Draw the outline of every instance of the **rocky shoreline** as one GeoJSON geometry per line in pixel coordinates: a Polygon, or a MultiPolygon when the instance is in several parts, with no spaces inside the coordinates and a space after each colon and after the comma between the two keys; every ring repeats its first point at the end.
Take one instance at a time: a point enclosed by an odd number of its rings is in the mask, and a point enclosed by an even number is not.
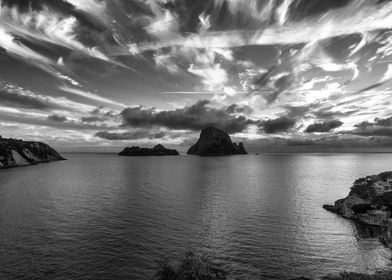
{"type": "Polygon", "coordinates": [[[65,160],[57,151],[48,145],[44,143],[40,142],[29,141],[25,141],[18,139],[14,139],[0,138],[0,169],[10,168],[23,166],[27,166],[32,165],[54,161],[65,160]]]}
{"type": "MultiPolygon", "coordinates": [[[[154,280],[164,280],[187,279],[200,279],[217,280],[238,279],[231,275],[219,265],[216,264],[206,257],[198,255],[190,251],[185,253],[185,256],[181,259],[165,258],[163,261],[159,262],[159,266],[156,273],[152,278],[154,280]]],[[[334,275],[326,275],[316,279],[302,276],[298,277],[281,278],[288,280],[388,280],[392,279],[392,270],[386,270],[384,271],[379,271],[372,274],[368,274],[351,272],[344,272],[334,275]]]]}
{"type": "Polygon", "coordinates": [[[353,220],[367,225],[380,227],[382,232],[380,238],[383,243],[392,248],[392,219],[391,215],[392,211],[392,171],[384,172],[377,175],[366,176],[366,177],[357,179],[354,183],[348,196],[342,199],[337,200],[333,205],[323,205],[323,208],[327,210],[335,213],[345,218],[353,220]]]}

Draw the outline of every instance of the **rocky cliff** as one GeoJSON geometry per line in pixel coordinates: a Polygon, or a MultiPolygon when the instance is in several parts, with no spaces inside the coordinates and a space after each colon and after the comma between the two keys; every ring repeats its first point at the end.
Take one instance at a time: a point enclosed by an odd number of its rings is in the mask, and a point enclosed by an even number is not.
{"type": "Polygon", "coordinates": [[[392,205],[392,172],[384,172],[377,175],[373,175],[358,179],[354,182],[349,195],[345,198],[337,200],[333,205],[323,205],[323,208],[338,214],[346,218],[354,220],[368,225],[379,226],[382,228],[382,240],[389,245],[392,245],[392,221],[391,217],[392,205]]]}
{"type": "Polygon", "coordinates": [[[172,156],[179,155],[178,151],[174,149],[168,149],[166,148],[162,145],[158,144],[152,148],[143,148],[136,146],[131,147],[127,147],[122,151],[118,154],[121,156],[172,156]]]}
{"type": "Polygon", "coordinates": [[[219,129],[213,127],[209,127],[202,130],[199,138],[196,144],[195,144],[188,150],[188,154],[204,156],[217,156],[226,155],[247,154],[246,150],[241,142],[239,144],[233,143],[229,135],[223,131],[219,129]]]}
{"type": "Polygon", "coordinates": [[[40,163],[61,160],[65,159],[55,150],[46,144],[39,142],[25,141],[14,139],[10,139],[0,138],[0,169],[4,168],[8,168],[22,166],[32,165],[40,163]]]}

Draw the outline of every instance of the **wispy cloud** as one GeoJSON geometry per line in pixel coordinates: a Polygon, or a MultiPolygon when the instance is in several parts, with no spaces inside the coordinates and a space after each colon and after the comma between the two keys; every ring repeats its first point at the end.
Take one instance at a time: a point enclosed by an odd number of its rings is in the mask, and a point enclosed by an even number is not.
{"type": "MultiPolygon", "coordinates": [[[[220,48],[226,48],[239,47],[249,45],[291,45],[308,43],[327,39],[340,36],[346,36],[352,34],[361,34],[373,31],[392,28],[392,3],[375,4],[371,1],[359,0],[361,1],[353,1],[346,7],[334,10],[320,16],[297,22],[291,22],[283,27],[279,24],[266,26],[261,29],[253,30],[234,30],[216,32],[216,31],[205,32],[201,34],[190,34],[186,36],[176,35],[178,36],[170,36],[169,40],[163,37],[158,37],[159,41],[155,43],[139,43],[137,47],[139,52],[159,49],[172,46],[184,46],[194,48],[200,48],[204,49],[209,47],[220,48]]],[[[252,15],[258,9],[252,9],[251,3],[246,4],[239,0],[238,4],[232,4],[233,10],[238,11],[240,5],[253,11],[246,11],[247,15],[252,15]]],[[[284,9],[284,20],[280,19],[281,22],[286,22],[287,18],[287,10],[284,9]]]]}
{"type": "Polygon", "coordinates": [[[0,25],[0,35],[1,39],[0,42],[0,46],[6,50],[10,54],[18,58],[22,58],[27,60],[28,62],[41,64],[43,65],[51,63],[51,60],[44,56],[36,52],[24,45],[17,41],[15,37],[9,33],[2,27],[0,25]]]}
{"type": "Polygon", "coordinates": [[[106,3],[105,1],[97,0],[82,0],[84,1],[76,0],[64,0],[67,2],[73,5],[77,9],[86,13],[92,15],[98,19],[106,18],[105,17],[106,3]]]}
{"type": "Polygon", "coordinates": [[[17,6],[9,7],[5,5],[0,1],[0,26],[8,32],[16,35],[30,41],[37,42],[41,41],[53,44],[83,53],[89,56],[106,61],[110,60],[107,56],[100,51],[97,47],[89,47],[80,42],[77,38],[77,34],[75,30],[78,24],[78,22],[76,18],[72,16],[65,17],[53,11],[46,7],[38,11],[30,9],[26,12],[20,11],[17,6]]]}
{"type": "Polygon", "coordinates": [[[103,97],[97,94],[89,92],[79,88],[75,88],[66,86],[61,86],[59,89],[65,92],[73,94],[92,100],[106,104],[109,104],[121,107],[123,108],[127,106],[122,103],[118,102],[117,102],[111,99],[103,97]]]}
{"type": "Polygon", "coordinates": [[[59,97],[55,98],[47,95],[39,94],[33,91],[14,84],[12,83],[0,81],[0,104],[7,107],[16,108],[20,108],[40,110],[66,110],[83,112],[90,111],[94,109],[94,107],[89,105],[72,101],[64,97],[59,97]]]}

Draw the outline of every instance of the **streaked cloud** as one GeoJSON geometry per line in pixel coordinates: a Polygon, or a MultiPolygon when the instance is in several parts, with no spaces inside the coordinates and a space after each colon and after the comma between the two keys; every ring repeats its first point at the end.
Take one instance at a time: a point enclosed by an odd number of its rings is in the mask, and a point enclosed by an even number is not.
{"type": "Polygon", "coordinates": [[[36,63],[46,65],[44,64],[49,64],[51,63],[50,59],[49,59],[42,55],[37,52],[36,52],[24,45],[18,42],[17,41],[15,37],[9,33],[3,28],[0,25],[0,38],[1,36],[0,46],[13,56],[15,56],[18,58],[22,58],[26,60],[31,63],[36,63]]]}
{"type": "Polygon", "coordinates": [[[39,11],[30,9],[25,12],[20,11],[17,6],[7,6],[0,2],[0,27],[8,32],[23,38],[28,41],[37,42],[41,41],[52,44],[71,49],[102,60],[108,61],[109,59],[106,55],[99,51],[97,47],[89,47],[80,42],[77,38],[76,33],[78,22],[76,18],[72,16],[65,17],[54,11],[52,11],[47,7],[39,11]]]}
{"type": "Polygon", "coordinates": [[[9,82],[4,82],[0,81],[0,104],[7,107],[16,108],[20,108],[38,110],[65,110],[78,111],[82,112],[86,110],[92,110],[94,107],[85,104],[72,101],[64,97],[60,97],[56,98],[45,95],[39,94],[29,89],[27,89],[9,82]]]}
{"type": "Polygon", "coordinates": [[[102,103],[107,104],[115,105],[119,107],[125,107],[127,106],[119,102],[117,102],[108,98],[102,97],[97,94],[89,92],[79,88],[70,87],[66,86],[61,86],[59,89],[65,92],[73,94],[89,99],[102,103]]]}
{"type": "Polygon", "coordinates": [[[99,19],[105,18],[105,15],[106,5],[105,1],[97,0],[82,0],[84,1],[76,0],[64,0],[74,6],[75,6],[75,8],[88,14],[90,14],[99,19]]]}

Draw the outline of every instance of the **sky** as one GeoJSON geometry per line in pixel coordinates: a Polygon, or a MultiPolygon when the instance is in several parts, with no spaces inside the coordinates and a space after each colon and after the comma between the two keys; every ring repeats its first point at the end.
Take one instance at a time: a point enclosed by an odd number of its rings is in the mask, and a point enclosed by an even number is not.
{"type": "Polygon", "coordinates": [[[0,133],[3,137],[46,142],[61,151],[119,151],[122,147],[135,145],[150,146],[158,143],[184,151],[197,140],[200,130],[208,126],[214,126],[228,132],[234,141],[242,141],[251,152],[269,152],[306,151],[310,152],[347,151],[392,151],[392,2],[376,0],[103,0],[0,0],[0,133]]]}

